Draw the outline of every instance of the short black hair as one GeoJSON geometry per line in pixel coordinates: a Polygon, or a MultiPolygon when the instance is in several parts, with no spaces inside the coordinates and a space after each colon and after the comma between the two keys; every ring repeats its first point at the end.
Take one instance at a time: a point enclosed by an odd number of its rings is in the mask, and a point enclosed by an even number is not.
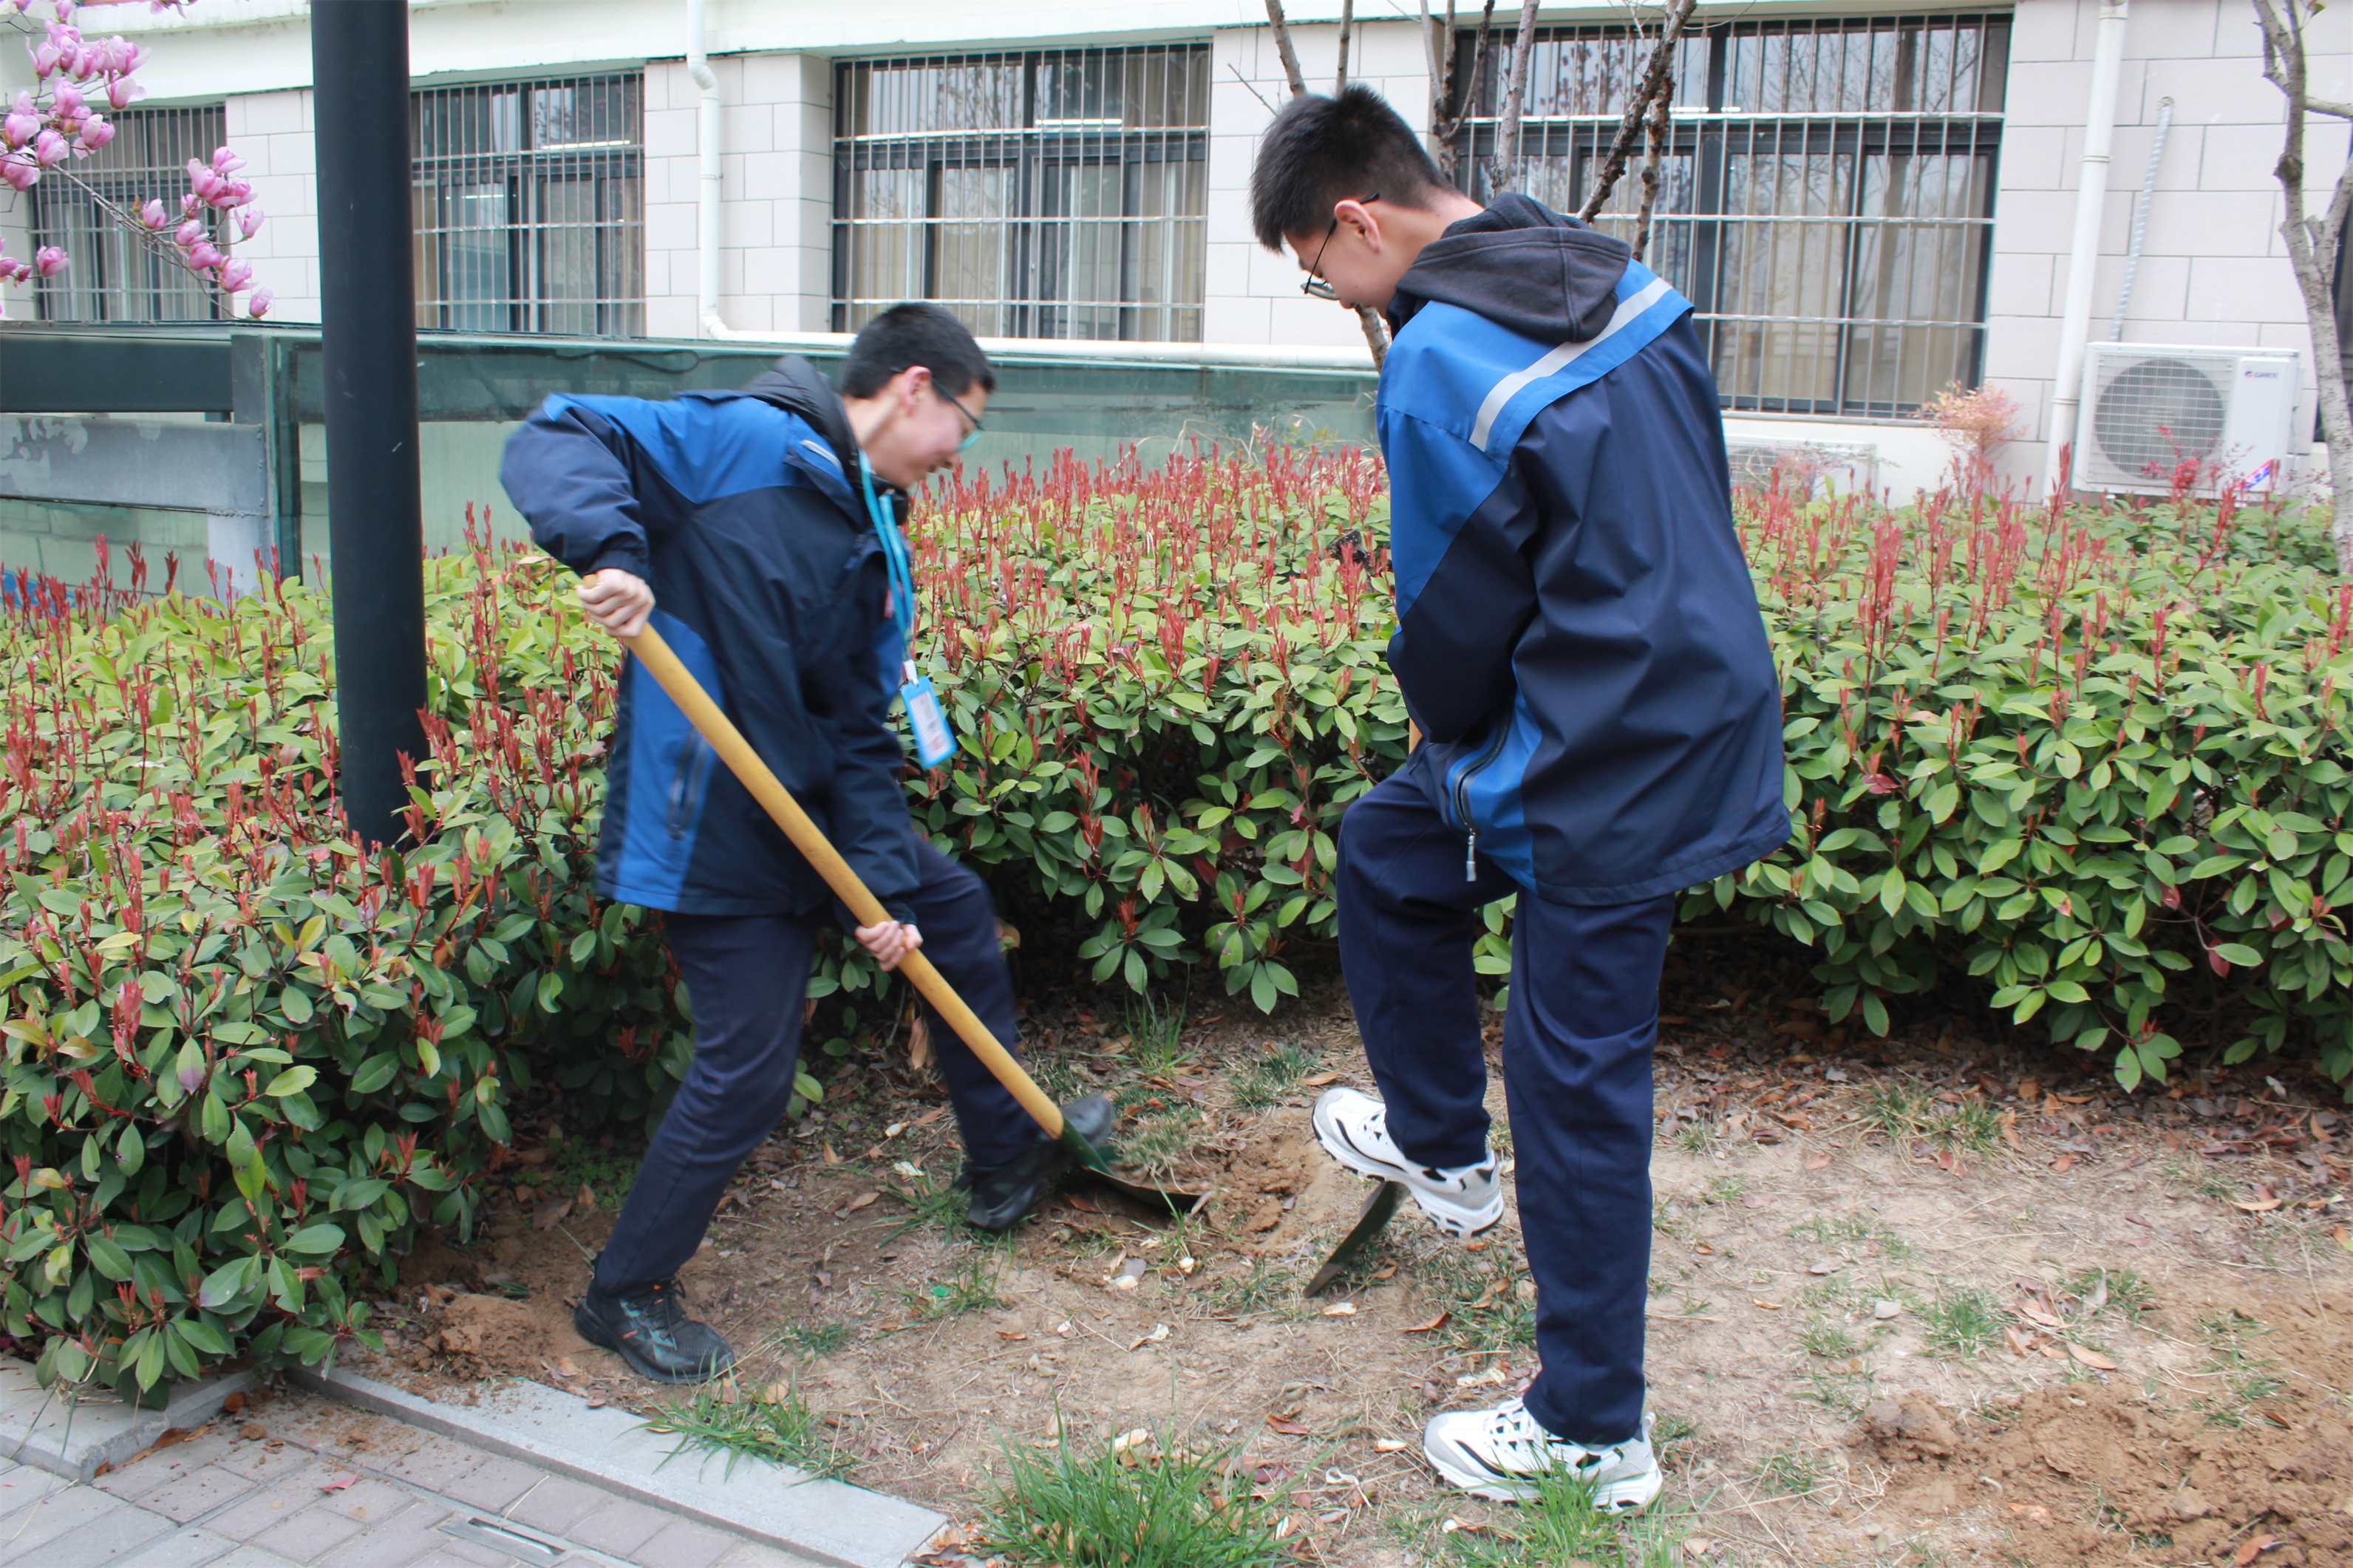
{"type": "Polygon", "coordinates": [[[1377,194],[1386,201],[1424,209],[1454,187],[1439,171],[1413,131],[1384,98],[1360,83],[1332,96],[1296,94],[1280,110],[1261,138],[1250,187],[1256,239],[1269,250],[1280,252],[1285,237],[1324,232],[1337,202],[1377,194]]]}
{"type": "Polygon", "coordinates": [[[839,384],[844,396],[865,398],[877,395],[892,377],[913,366],[928,368],[937,387],[951,396],[962,396],[976,384],[985,393],[996,391],[995,372],[967,327],[946,309],[927,302],[913,301],[895,304],[870,320],[853,340],[839,384]]]}

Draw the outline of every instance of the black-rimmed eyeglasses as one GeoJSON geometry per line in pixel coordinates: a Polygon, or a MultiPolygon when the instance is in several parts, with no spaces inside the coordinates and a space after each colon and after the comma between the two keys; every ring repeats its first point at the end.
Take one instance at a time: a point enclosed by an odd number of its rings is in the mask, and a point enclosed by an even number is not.
{"type": "MultiPolygon", "coordinates": [[[[1310,277],[1301,286],[1303,293],[1318,300],[1336,301],[1338,298],[1336,291],[1320,274],[1322,256],[1328,247],[1329,240],[1335,236],[1340,220],[1336,211],[1309,269],[1310,277]]],[[[1359,199],[1358,205],[1366,205],[1381,200],[1381,196],[1376,193],[1359,199]]]]}
{"type": "Polygon", "coordinates": [[[955,395],[946,393],[934,380],[932,384],[934,391],[949,403],[970,426],[961,440],[957,448],[959,453],[968,450],[981,437],[986,429],[984,422],[968,408],[955,395]]]}

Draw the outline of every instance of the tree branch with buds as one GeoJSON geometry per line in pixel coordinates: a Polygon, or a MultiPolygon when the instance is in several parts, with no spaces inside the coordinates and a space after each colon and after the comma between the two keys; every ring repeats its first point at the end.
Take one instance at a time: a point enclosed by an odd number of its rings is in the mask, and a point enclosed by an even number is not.
{"type": "MultiPolygon", "coordinates": [[[[0,120],[0,181],[20,197],[48,178],[71,186],[111,224],[156,254],[188,270],[214,298],[224,314],[234,314],[237,297],[247,292],[246,314],[264,316],[275,298],[268,288],[252,289],[252,266],[230,254],[238,237],[250,239],[266,221],[248,182],[237,177],[245,162],[226,145],[206,160],[188,161],[189,186],[174,205],[151,196],[134,213],[74,172],[73,163],[100,152],[117,132],[100,105],[121,112],[145,93],[133,74],[146,62],[148,50],[120,37],[90,40],[77,27],[75,0],[51,0],[52,18],[37,26],[28,15],[33,0],[0,0],[0,23],[26,37],[36,86],[19,91],[0,120]]],[[[0,282],[17,284],[59,277],[72,265],[68,251],[47,244],[27,263],[0,253],[0,282]]],[[[153,10],[181,9],[190,0],[150,0],[153,10]]]]}

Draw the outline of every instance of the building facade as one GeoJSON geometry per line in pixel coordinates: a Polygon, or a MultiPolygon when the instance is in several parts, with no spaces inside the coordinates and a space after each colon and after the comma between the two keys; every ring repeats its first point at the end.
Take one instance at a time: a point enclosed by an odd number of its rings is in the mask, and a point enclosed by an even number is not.
{"type": "MultiPolygon", "coordinates": [[[[934,0],[854,8],[800,0],[708,0],[704,37],[719,102],[717,309],[704,319],[696,201],[704,178],[699,86],[689,70],[686,6],[614,0],[411,0],[418,322],[423,328],[653,338],[844,332],[894,299],[936,298],[988,337],[1122,344],[1130,355],[1258,352],[1275,363],[1362,354],[1354,315],[1301,296],[1297,267],[1252,241],[1246,196],[1254,142],[1288,89],[1262,7],[1247,0],[1142,0],[1112,13],[1070,0],[979,8],[934,0]]],[[[2031,0],[1992,8],[1705,0],[1675,62],[1675,110],[1648,258],[1697,303],[1737,448],[1796,447],[1899,493],[1935,481],[1946,454],[1916,413],[1947,386],[1995,385],[2019,401],[2026,436],[2004,454],[2012,477],[2035,480],[2074,421],[2053,405],[2101,16],[2120,0],[2031,0]]],[[[2291,463],[2315,473],[2312,351],[2280,230],[2281,96],[2261,78],[2260,37],[2245,0],[2138,0],[2123,17],[2111,156],[2091,289],[2090,339],[2292,356],[2291,463]]],[[[319,273],[306,5],[300,0],[206,0],[182,15],[87,9],[84,25],[148,43],[150,93],[90,174],[142,196],[216,134],[242,153],[271,221],[241,252],[276,291],[280,319],[316,319],[319,273]]],[[[1522,186],[1557,207],[1578,205],[1642,54],[1621,8],[1547,8],[1531,68],[1522,186]]],[[[206,303],[134,254],[96,239],[92,217],[45,185],[0,220],[19,244],[85,234],[75,272],[41,289],[39,314],[67,321],[182,319],[206,303]]],[[[1418,126],[1431,121],[1435,27],[1360,5],[1348,65],[1418,126]]],[[[1475,63],[1467,26],[1449,89],[1464,123],[1433,150],[1473,195],[1485,193],[1494,148],[1500,50],[1475,63]]],[[[1337,0],[1299,0],[1292,28],[1310,86],[1329,87],[1338,49],[1337,0]]],[[[2314,93],[2353,98],[2353,17],[2316,19],[2314,93]]],[[[2312,122],[2307,187],[2324,197],[2349,151],[2342,121],[2312,122]]],[[[1639,175],[1630,172],[1602,221],[1630,236],[1639,175]]],[[[13,90],[25,61],[0,50],[0,87],[13,90]]],[[[2189,397],[2176,423],[2214,414],[2189,397]]]]}

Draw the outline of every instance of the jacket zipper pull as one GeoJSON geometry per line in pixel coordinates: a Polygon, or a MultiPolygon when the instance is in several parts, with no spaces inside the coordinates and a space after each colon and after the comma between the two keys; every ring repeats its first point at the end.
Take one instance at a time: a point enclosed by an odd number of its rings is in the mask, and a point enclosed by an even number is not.
{"type": "Polygon", "coordinates": [[[1465,875],[1466,882],[1475,882],[1477,879],[1475,854],[1478,834],[1475,827],[1468,832],[1466,841],[1465,875]]]}

